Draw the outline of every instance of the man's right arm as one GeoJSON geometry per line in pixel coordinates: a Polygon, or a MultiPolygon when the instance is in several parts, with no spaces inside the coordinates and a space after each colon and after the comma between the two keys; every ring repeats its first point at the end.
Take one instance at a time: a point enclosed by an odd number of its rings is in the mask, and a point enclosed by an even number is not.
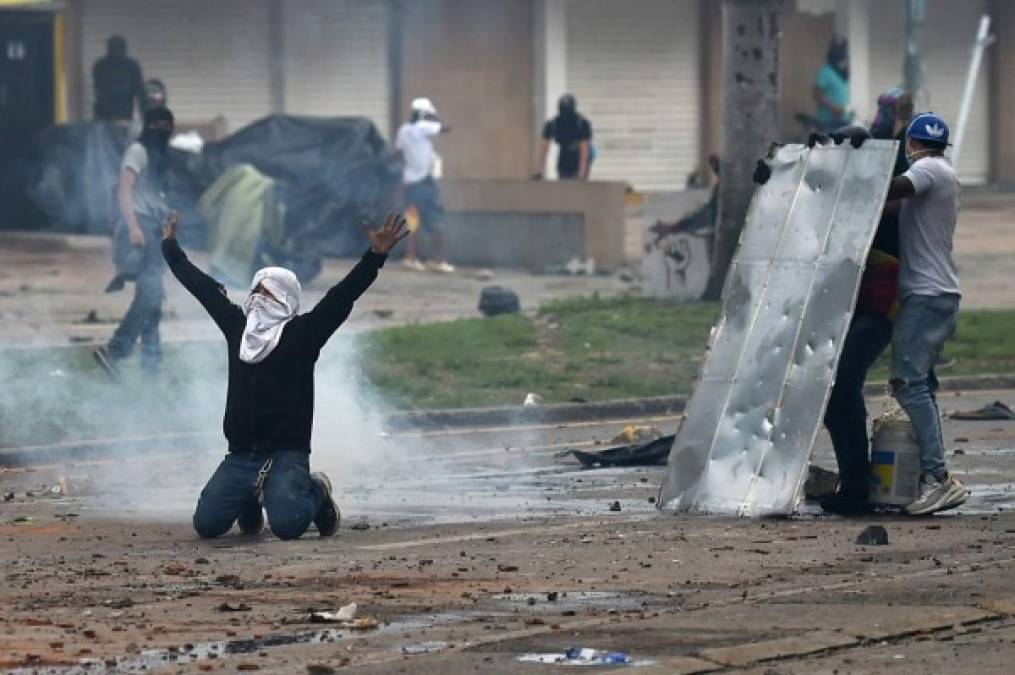
{"type": "Polygon", "coordinates": [[[174,236],[166,236],[162,242],[162,253],[172,273],[180,282],[202,305],[224,334],[228,335],[231,329],[243,324],[243,315],[241,310],[224,295],[218,283],[191,263],[174,236]]]}

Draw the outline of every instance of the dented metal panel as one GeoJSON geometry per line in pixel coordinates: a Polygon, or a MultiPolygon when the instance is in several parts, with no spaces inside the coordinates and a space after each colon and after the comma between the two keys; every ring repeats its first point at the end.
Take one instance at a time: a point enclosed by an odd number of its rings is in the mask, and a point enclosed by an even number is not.
{"type": "Polygon", "coordinates": [[[721,312],[698,386],[687,406],[685,420],[676,437],[658,504],[665,510],[755,515],[786,514],[794,511],[811,450],[829,394],[844,337],[851,318],[859,282],[891,178],[897,146],[895,141],[870,141],[858,150],[847,146],[785,146],[775,154],[770,181],[755,191],[735,260],[726,279],[721,312]]]}

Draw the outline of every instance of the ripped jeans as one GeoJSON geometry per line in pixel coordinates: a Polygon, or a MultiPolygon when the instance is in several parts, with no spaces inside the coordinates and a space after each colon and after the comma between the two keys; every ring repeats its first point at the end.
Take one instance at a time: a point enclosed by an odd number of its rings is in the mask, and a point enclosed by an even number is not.
{"type": "Polygon", "coordinates": [[[263,488],[263,503],[272,532],[281,539],[294,539],[300,537],[313,521],[327,496],[311,478],[309,470],[309,454],[304,451],[278,451],[269,453],[228,453],[202,491],[193,518],[194,529],[201,538],[213,538],[228,532],[239,517],[254,509],[260,510],[259,493],[263,488]],[[259,485],[259,473],[266,468],[263,484],[259,485]]]}
{"type": "Polygon", "coordinates": [[[892,384],[894,397],[909,415],[919,447],[922,473],[939,476],[946,471],[944,448],[938,407],[935,394],[939,386],[933,369],[945,343],[955,333],[960,297],[954,293],[934,296],[910,295],[903,300],[894,328],[892,344],[892,384]]]}

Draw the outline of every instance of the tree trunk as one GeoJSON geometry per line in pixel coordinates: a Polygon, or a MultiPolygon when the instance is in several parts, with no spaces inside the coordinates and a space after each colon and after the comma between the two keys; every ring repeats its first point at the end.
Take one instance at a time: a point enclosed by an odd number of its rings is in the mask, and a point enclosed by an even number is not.
{"type": "Polygon", "coordinates": [[[771,142],[778,139],[779,53],[779,17],[783,0],[723,0],[723,148],[720,166],[719,211],[712,255],[712,270],[705,296],[705,300],[718,300],[743,227],[754,186],[752,179],[756,161],[766,155],[771,142]]]}

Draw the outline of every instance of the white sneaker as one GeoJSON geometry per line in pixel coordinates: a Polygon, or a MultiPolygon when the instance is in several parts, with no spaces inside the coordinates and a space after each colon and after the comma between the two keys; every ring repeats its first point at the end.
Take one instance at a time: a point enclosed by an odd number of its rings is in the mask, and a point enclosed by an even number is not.
{"type": "Polygon", "coordinates": [[[403,258],[402,263],[403,267],[412,271],[423,272],[427,269],[425,265],[419,260],[415,258],[403,258]]]}
{"type": "Polygon", "coordinates": [[[448,274],[452,274],[457,270],[454,266],[447,262],[442,261],[440,262],[433,261],[428,264],[428,269],[433,272],[448,274]]]}
{"type": "Polygon", "coordinates": [[[903,509],[909,515],[925,515],[957,507],[967,500],[967,492],[962,483],[950,476],[941,481],[931,475],[925,475],[921,479],[919,492],[917,498],[903,509]]]}

